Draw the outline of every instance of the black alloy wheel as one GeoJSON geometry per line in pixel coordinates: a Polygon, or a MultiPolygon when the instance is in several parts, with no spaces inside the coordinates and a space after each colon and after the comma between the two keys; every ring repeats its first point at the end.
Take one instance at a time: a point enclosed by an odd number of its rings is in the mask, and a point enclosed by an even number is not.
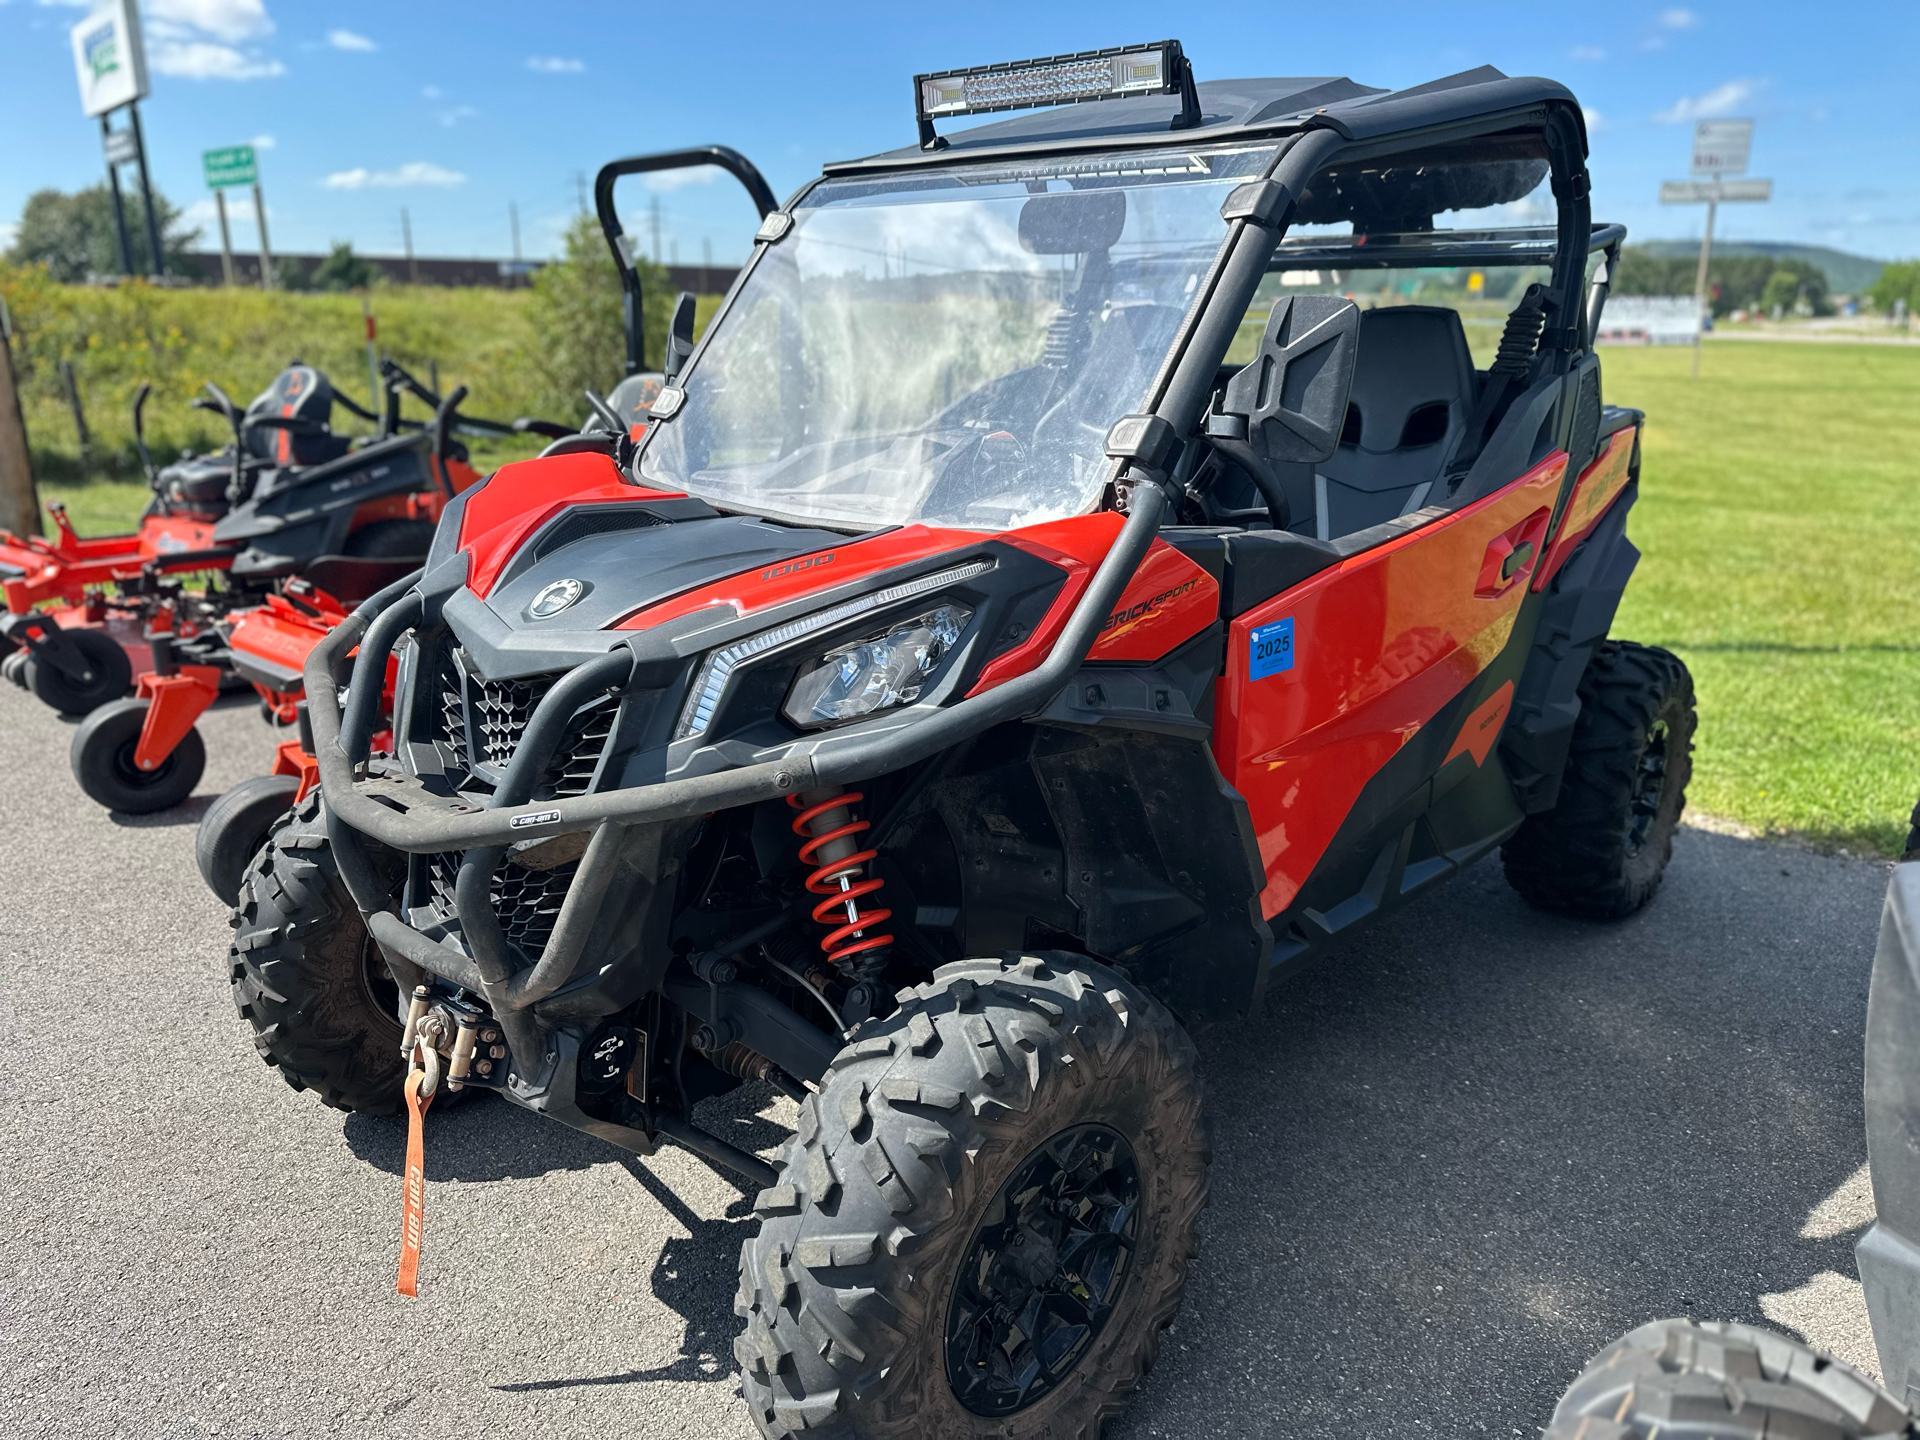
{"type": "Polygon", "coordinates": [[[1139,1229],[1140,1174],[1131,1145],[1119,1133],[1099,1124],[1086,1124],[1062,1132],[1041,1145],[1010,1176],[981,1221],[957,1275],[947,1319],[947,1375],[961,1404],[976,1414],[998,1418],[1026,1408],[1051,1391],[1103,1331],[1128,1272],[1139,1229]]]}

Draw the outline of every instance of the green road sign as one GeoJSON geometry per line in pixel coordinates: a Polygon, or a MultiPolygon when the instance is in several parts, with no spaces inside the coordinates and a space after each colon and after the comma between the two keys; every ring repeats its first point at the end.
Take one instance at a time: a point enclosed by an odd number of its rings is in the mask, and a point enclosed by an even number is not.
{"type": "Polygon", "coordinates": [[[254,150],[251,145],[240,145],[202,152],[203,169],[207,186],[216,189],[250,185],[257,183],[257,170],[254,150]]]}

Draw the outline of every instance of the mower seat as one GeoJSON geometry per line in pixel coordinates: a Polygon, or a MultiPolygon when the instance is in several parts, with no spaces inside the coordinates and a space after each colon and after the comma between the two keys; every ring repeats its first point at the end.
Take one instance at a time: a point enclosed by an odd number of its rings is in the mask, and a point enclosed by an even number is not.
{"type": "Polygon", "coordinates": [[[295,363],[280,374],[270,387],[248,406],[241,426],[248,454],[277,465],[309,466],[325,463],[348,453],[350,438],[330,433],[300,433],[248,423],[260,416],[290,417],[324,427],[329,425],[333,399],[329,378],[313,367],[295,363]]]}
{"type": "Polygon", "coordinates": [[[232,454],[230,450],[221,454],[187,457],[161,469],[153,478],[152,487],[162,501],[176,507],[205,512],[224,511],[227,505],[227,491],[232,475],[232,454]]]}
{"type": "MultiPolygon", "coordinates": [[[[1339,448],[1332,458],[1313,469],[1311,510],[1295,509],[1296,523],[1311,513],[1311,533],[1323,540],[1337,539],[1428,505],[1443,467],[1465,424],[1474,399],[1475,373],[1458,312],[1450,308],[1408,305],[1375,308],[1362,313],[1350,404],[1339,448]]],[[[1305,489],[1302,475],[1287,487],[1305,489]]]]}

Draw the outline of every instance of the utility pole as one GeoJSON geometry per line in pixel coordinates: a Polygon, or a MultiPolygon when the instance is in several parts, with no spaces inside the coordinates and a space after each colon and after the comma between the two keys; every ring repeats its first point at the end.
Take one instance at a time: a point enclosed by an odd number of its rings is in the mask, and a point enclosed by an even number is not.
{"type": "Polygon", "coordinates": [[[403,234],[403,243],[409,281],[409,284],[415,285],[419,283],[411,233],[409,211],[404,205],[401,209],[401,219],[403,234]]]}
{"type": "Polygon", "coordinates": [[[11,322],[4,300],[0,298],[0,527],[24,538],[41,529],[40,512],[27,437],[10,350],[11,322]]]}
{"type": "Polygon", "coordinates": [[[661,226],[660,203],[659,198],[656,194],[650,201],[653,258],[656,265],[662,263],[661,226]]]}
{"type": "Polygon", "coordinates": [[[575,179],[579,214],[584,215],[588,213],[585,172],[577,170],[575,174],[575,179]]]}
{"type": "Polygon", "coordinates": [[[712,254],[711,236],[702,236],[702,264],[701,287],[702,293],[712,293],[713,288],[711,282],[712,254]]]}
{"type": "Polygon", "coordinates": [[[521,261],[522,256],[519,221],[516,202],[509,202],[512,243],[512,256],[516,264],[521,261]]]}

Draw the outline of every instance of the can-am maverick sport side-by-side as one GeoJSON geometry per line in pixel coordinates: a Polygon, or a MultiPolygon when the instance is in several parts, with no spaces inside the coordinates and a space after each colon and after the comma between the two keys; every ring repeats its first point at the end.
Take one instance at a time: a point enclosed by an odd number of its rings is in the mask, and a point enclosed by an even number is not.
{"type": "MultiPolygon", "coordinates": [[[[1694,717],[1688,674],[1669,654],[1605,638],[1636,553],[1622,532],[1637,480],[1639,414],[1603,405],[1591,338],[1623,231],[1591,223],[1581,109],[1559,84],[1481,69],[1394,94],[1335,78],[1193,82],[1176,44],[919,77],[920,145],[828,169],[760,225],[752,258],[696,348],[679,320],[643,438],[509,466],[448,506],[423,573],[371,599],[314,651],[306,673],[321,784],[245,876],[231,960],[236,999],[268,1061],[336,1106],[385,1111],[432,1083],[482,1088],[643,1155],[668,1138],[762,1185],[737,1291],[743,1395],[766,1435],[1090,1436],[1126,1402],[1181,1301],[1210,1154],[1187,1023],[1255,1012],[1271,979],[1504,843],[1507,874],[1528,899],[1597,917],[1627,914],[1655,891],[1682,803],[1694,717]],[[694,1125],[696,1103],[751,1080],[799,1099],[798,1131],[776,1170],[694,1125]],[[397,654],[392,758],[368,757],[385,665],[397,654]],[[942,138],[942,116],[1096,98],[942,138]]],[[[708,160],[757,182],[740,157],[716,151],[624,166],[708,160]]]]}

